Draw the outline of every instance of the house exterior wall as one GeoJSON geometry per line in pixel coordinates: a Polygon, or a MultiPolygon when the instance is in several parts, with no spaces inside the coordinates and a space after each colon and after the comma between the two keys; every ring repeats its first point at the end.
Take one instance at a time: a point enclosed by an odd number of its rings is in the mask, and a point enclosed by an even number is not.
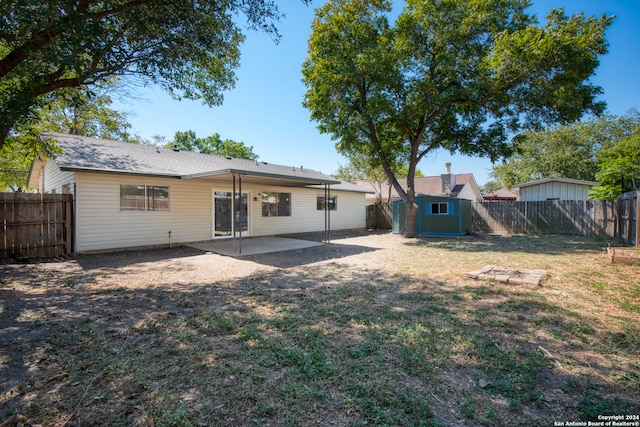
{"type": "Polygon", "coordinates": [[[563,200],[588,200],[591,186],[587,185],[582,185],[573,183],[559,182],[554,182],[556,181],[521,187],[520,186],[518,200],[523,201],[542,201],[554,199],[563,200]]]}
{"type": "MultiPolygon", "coordinates": [[[[169,245],[169,230],[172,244],[211,240],[213,233],[213,191],[233,191],[229,183],[214,183],[205,181],[172,179],[127,175],[115,175],[77,172],[76,177],[76,251],[81,253],[135,247],[169,245]],[[120,211],[120,184],[169,186],[169,211],[120,211]]],[[[317,196],[323,196],[323,192],[313,189],[255,186],[243,184],[242,191],[248,193],[248,210],[250,229],[242,235],[260,236],[324,230],[324,211],[317,211],[317,196]],[[262,217],[262,208],[260,192],[291,192],[291,216],[275,217],[262,217]]],[[[334,191],[331,196],[337,196],[337,211],[331,211],[331,229],[364,228],[366,223],[365,198],[363,193],[340,192],[334,191]]]]}
{"type": "Polygon", "coordinates": [[[477,185],[474,186],[470,184],[470,180],[462,189],[457,196],[457,198],[464,199],[472,201],[477,201],[482,200],[482,196],[480,191],[478,190],[477,185]]]}
{"type": "Polygon", "coordinates": [[[72,192],[75,181],[75,173],[60,170],[56,163],[52,161],[47,161],[40,176],[40,192],[45,193],[50,193],[63,194],[63,185],[68,185],[72,192]]]}
{"type": "MultiPolygon", "coordinates": [[[[256,187],[251,199],[252,225],[252,234],[258,236],[316,231],[324,231],[324,210],[317,210],[317,197],[324,197],[324,191],[313,189],[282,188],[276,189],[272,187],[256,187]],[[262,217],[262,210],[261,199],[258,194],[265,191],[275,191],[291,193],[291,216],[275,217],[262,217]],[[257,197],[257,202],[252,197],[257,197]]],[[[337,196],[337,209],[330,211],[330,229],[364,228],[366,223],[365,195],[361,193],[342,192],[332,191],[330,197],[337,196]]]]}

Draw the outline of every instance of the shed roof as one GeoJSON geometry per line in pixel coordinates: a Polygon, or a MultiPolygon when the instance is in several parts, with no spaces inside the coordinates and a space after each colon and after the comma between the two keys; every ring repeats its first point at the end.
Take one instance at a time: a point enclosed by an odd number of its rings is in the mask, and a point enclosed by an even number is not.
{"type": "MultiPolygon", "coordinates": [[[[160,177],[217,181],[230,181],[234,175],[242,176],[243,182],[287,186],[303,186],[329,184],[344,185],[341,181],[331,176],[303,167],[278,165],[264,162],[161,148],[154,146],[58,133],[49,132],[41,134],[40,138],[53,138],[63,153],[55,156],[55,162],[63,171],[133,174],[160,177]]],[[[344,191],[366,191],[352,186],[345,186],[344,191]]]]}

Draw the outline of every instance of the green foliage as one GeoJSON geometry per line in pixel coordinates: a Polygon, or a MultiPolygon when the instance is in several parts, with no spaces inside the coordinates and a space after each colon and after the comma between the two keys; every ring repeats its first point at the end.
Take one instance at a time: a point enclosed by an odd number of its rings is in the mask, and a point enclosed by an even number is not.
{"type": "MultiPolygon", "coordinates": [[[[45,140],[38,137],[41,132],[50,131],[140,143],[140,138],[131,132],[131,125],[127,122],[127,114],[110,109],[111,99],[108,95],[93,93],[85,87],[79,88],[68,88],[44,97],[39,108],[33,111],[33,118],[28,124],[17,127],[0,150],[0,188],[12,191],[21,191],[26,188],[28,175],[31,162],[39,156],[46,157],[56,153],[57,149],[52,141],[45,140]]],[[[111,86],[101,88],[107,92],[111,86]]]]}
{"type": "Polygon", "coordinates": [[[594,181],[600,159],[599,151],[613,148],[622,140],[628,138],[640,124],[640,114],[636,111],[621,117],[607,115],[585,121],[544,130],[527,132],[519,137],[515,146],[515,152],[500,165],[494,167],[491,175],[504,186],[509,188],[515,185],[539,179],[555,177],[594,181]]]}
{"type": "MultiPolygon", "coordinates": [[[[579,119],[584,112],[601,113],[605,106],[595,100],[602,90],[588,81],[598,64],[598,56],[608,52],[604,32],[613,20],[608,17],[566,16],[562,10],[551,11],[544,26],[536,26],[535,18],[525,12],[529,2],[519,0],[472,2],[466,0],[408,1],[394,24],[390,25],[391,2],[380,0],[331,0],[317,10],[309,43],[309,54],[303,65],[303,79],[307,87],[304,102],[322,132],[332,134],[339,152],[349,157],[361,153],[373,167],[381,166],[390,182],[402,197],[409,209],[413,209],[415,171],[418,163],[428,153],[440,148],[469,155],[489,156],[492,160],[511,154],[510,137],[520,130],[553,123],[566,123],[579,119]],[[398,183],[394,165],[408,164],[406,192],[398,183]]],[[[407,212],[406,236],[414,236],[414,214],[407,212]]]]}
{"type": "Polygon", "coordinates": [[[23,191],[26,187],[29,169],[31,162],[35,157],[35,153],[30,148],[25,146],[18,139],[14,138],[0,149],[0,192],[5,191],[23,191]]]}
{"type": "Polygon", "coordinates": [[[132,132],[132,126],[128,121],[127,114],[108,108],[113,103],[109,93],[115,90],[115,83],[97,85],[96,90],[90,90],[86,87],[64,89],[46,97],[48,101],[38,112],[39,122],[34,128],[38,131],[50,131],[137,143],[143,143],[142,139],[132,132]]]}
{"type": "Polygon", "coordinates": [[[242,142],[238,142],[228,139],[222,140],[220,135],[216,133],[210,136],[203,138],[197,138],[195,131],[190,130],[185,132],[179,131],[175,133],[173,141],[165,145],[168,148],[175,147],[182,150],[206,154],[219,155],[242,159],[256,160],[260,157],[253,152],[253,146],[247,146],[242,142]]]}
{"type": "Polygon", "coordinates": [[[640,187],[640,127],[637,127],[634,135],[615,144],[601,150],[598,154],[599,163],[596,178],[602,185],[592,189],[590,193],[591,198],[599,200],[612,200],[626,192],[632,191],[640,187]]]}
{"type": "Polygon", "coordinates": [[[482,187],[481,185],[480,190],[484,193],[490,193],[494,191],[496,191],[502,188],[503,188],[503,186],[500,182],[493,180],[486,182],[482,187]]]}
{"type": "MultiPolygon", "coordinates": [[[[379,165],[375,167],[368,163],[366,157],[361,154],[355,154],[350,156],[349,161],[347,165],[340,165],[335,175],[339,179],[349,182],[354,183],[358,181],[369,181],[375,190],[379,199],[381,199],[383,190],[388,186],[388,180],[383,168],[379,165]]],[[[408,165],[397,165],[394,173],[399,177],[404,177],[408,176],[408,165]]],[[[415,175],[417,177],[425,176],[420,170],[416,168],[415,175]]]]}
{"type": "Polygon", "coordinates": [[[16,124],[30,122],[35,110],[42,102],[42,96],[60,89],[94,84],[116,76],[133,76],[161,86],[177,99],[199,99],[209,106],[222,103],[223,92],[233,87],[240,54],[239,46],[244,39],[236,15],[243,14],[251,28],[263,30],[277,38],[278,34],[273,24],[282,16],[272,0],[218,1],[206,0],[195,3],[180,0],[152,1],[109,0],[76,2],[65,0],[5,0],[0,3],[0,80],[0,148],[16,124]]]}

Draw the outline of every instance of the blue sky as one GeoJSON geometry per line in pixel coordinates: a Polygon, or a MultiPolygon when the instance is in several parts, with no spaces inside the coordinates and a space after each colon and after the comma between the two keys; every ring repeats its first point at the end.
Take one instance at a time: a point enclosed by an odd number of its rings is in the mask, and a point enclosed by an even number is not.
{"type": "MultiPolygon", "coordinates": [[[[296,0],[278,2],[286,17],[278,26],[283,39],[276,45],[266,34],[249,31],[242,49],[241,67],[237,71],[238,80],[235,89],[225,94],[224,105],[210,109],[199,102],[175,101],[159,89],[154,87],[140,88],[138,93],[127,101],[115,101],[113,108],[128,113],[135,132],[148,140],[154,135],[164,135],[169,141],[176,131],[194,130],[201,138],[218,132],[222,137],[244,142],[253,148],[263,161],[279,164],[301,166],[331,174],[348,161],[337,153],[329,135],[319,133],[314,122],[310,122],[308,111],[301,106],[305,89],[301,81],[301,65],[307,54],[307,42],[315,8],[324,2],[316,0],[309,7],[296,0]]],[[[623,115],[633,108],[640,108],[640,47],[640,0],[534,0],[531,11],[542,17],[552,8],[563,7],[567,13],[583,12],[587,15],[615,15],[616,19],[607,34],[610,45],[608,54],[603,57],[593,81],[605,90],[602,99],[607,102],[609,114],[623,115]]],[[[492,165],[488,159],[474,158],[439,151],[420,163],[419,167],[425,175],[438,175],[444,172],[444,164],[451,161],[453,173],[473,173],[479,185],[486,183],[492,165]]]]}

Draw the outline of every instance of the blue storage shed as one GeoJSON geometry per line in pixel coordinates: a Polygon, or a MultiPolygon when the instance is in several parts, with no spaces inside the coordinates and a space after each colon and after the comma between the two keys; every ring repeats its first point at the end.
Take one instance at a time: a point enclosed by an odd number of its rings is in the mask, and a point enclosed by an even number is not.
{"type": "MultiPolygon", "coordinates": [[[[418,206],[416,226],[416,235],[447,236],[458,236],[470,234],[472,230],[471,204],[470,200],[442,196],[432,196],[425,195],[421,196],[417,196],[415,200],[418,206]]],[[[396,234],[400,234],[404,233],[405,221],[405,206],[402,200],[394,201],[392,208],[393,220],[392,232],[396,234]]]]}

